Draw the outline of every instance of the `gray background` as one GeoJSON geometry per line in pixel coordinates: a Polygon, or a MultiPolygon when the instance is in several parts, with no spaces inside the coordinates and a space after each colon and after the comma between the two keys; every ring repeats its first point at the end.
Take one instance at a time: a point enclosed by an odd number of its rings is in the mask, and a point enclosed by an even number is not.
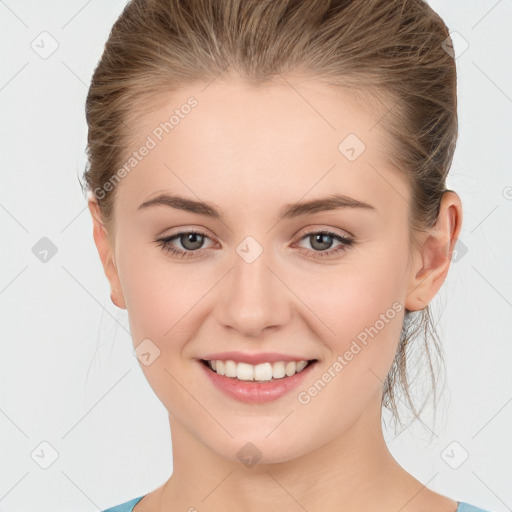
{"type": "MultiPolygon", "coordinates": [[[[96,511],[151,491],[166,480],[172,469],[167,413],[150,388],[133,354],[126,313],[110,302],[109,289],[92,239],[92,223],[77,178],[84,169],[86,136],[84,102],[89,81],[111,26],[123,8],[125,1],[0,1],[0,30],[2,61],[0,72],[1,144],[0,225],[2,240],[0,255],[0,511],[96,511]],[[49,252],[45,263],[36,256],[42,238],[47,236],[58,252],[49,252]]],[[[428,417],[397,435],[391,430],[385,433],[396,459],[427,486],[448,496],[499,512],[512,509],[511,432],[512,422],[512,342],[510,334],[512,326],[512,187],[511,154],[512,74],[510,66],[512,7],[511,0],[430,0],[430,4],[459,36],[454,37],[458,70],[460,135],[448,185],[460,194],[464,208],[464,220],[459,247],[447,280],[433,304],[447,363],[447,384],[439,410],[441,420],[434,427],[428,417]]]]}

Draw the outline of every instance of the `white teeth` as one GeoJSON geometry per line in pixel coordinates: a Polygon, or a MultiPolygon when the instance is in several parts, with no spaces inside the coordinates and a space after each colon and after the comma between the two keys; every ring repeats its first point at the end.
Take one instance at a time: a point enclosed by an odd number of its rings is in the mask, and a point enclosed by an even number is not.
{"type": "Polygon", "coordinates": [[[207,361],[210,368],[220,375],[246,381],[269,381],[273,379],[279,379],[288,376],[288,377],[300,372],[307,366],[308,361],[304,360],[296,362],[285,362],[281,361],[272,363],[269,362],[253,365],[246,363],[237,363],[232,360],[224,361],[220,360],[207,361]]]}
{"type": "Polygon", "coordinates": [[[306,367],[308,363],[307,361],[301,361],[297,363],[296,367],[296,371],[299,372],[303,370],[306,367]]]}
{"type": "Polygon", "coordinates": [[[271,380],[273,376],[272,364],[268,363],[262,363],[254,366],[254,380],[263,381],[271,380]]]}
{"type": "Polygon", "coordinates": [[[296,367],[296,363],[294,362],[287,362],[285,366],[285,372],[287,376],[291,376],[295,373],[296,367]]]}
{"type": "Polygon", "coordinates": [[[245,380],[247,381],[254,380],[254,366],[249,364],[243,363],[238,363],[237,367],[236,368],[236,377],[240,380],[245,380]]]}
{"type": "Polygon", "coordinates": [[[224,375],[228,377],[237,377],[237,366],[234,361],[230,360],[229,360],[225,362],[224,367],[224,375]]]}
{"type": "Polygon", "coordinates": [[[216,372],[220,375],[225,375],[225,365],[224,361],[217,360],[216,363],[216,372]]]}
{"type": "Polygon", "coordinates": [[[285,377],[285,363],[283,362],[274,362],[272,366],[272,374],[274,379],[277,379],[285,377]]]}

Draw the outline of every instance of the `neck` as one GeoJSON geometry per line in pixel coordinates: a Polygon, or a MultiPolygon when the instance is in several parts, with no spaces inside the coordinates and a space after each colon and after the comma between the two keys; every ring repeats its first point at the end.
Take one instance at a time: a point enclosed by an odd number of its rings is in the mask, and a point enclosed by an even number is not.
{"type": "MultiPolygon", "coordinates": [[[[405,512],[421,510],[427,501],[431,503],[435,495],[403,469],[391,455],[383,437],[380,405],[367,410],[344,434],[311,452],[280,463],[256,464],[249,467],[238,461],[234,462],[222,457],[203,444],[171,416],[169,416],[172,435],[173,463],[173,474],[161,489],[159,510],[180,510],[208,512],[259,512],[263,510],[274,510],[339,511],[341,503],[344,512],[359,512],[363,510],[398,510],[405,512]]],[[[451,512],[455,511],[455,502],[448,500],[440,510],[451,512]]]]}

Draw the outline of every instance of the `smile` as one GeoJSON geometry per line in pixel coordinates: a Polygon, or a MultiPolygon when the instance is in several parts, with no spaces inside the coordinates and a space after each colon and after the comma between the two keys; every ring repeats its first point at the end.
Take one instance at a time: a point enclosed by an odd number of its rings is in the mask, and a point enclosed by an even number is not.
{"type": "Polygon", "coordinates": [[[266,362],[254,365],[242,362],[238,363],[232,360],[200,360],[205,364],[213,371],[218,374],[226,377],[243,381],[258,381],[265,382],[290,377],[301,372],[310,364],[317,360],[287,361],[266,362]]]}
{"type": "Polygon", "coordinates": [[[272,363],[266,362],[253,365],[241,362],[237,363],[232,360],[209,360],[199,359],[198,363],[204,374],[213,387],[221,392],[226,396],[237,401],[252,404],[262,404],[276,400],[287,395],[291,391],[300,385],[319,363],[316,359],[307,361],[303,360],[295,362],[276,361],[272,363]]]}

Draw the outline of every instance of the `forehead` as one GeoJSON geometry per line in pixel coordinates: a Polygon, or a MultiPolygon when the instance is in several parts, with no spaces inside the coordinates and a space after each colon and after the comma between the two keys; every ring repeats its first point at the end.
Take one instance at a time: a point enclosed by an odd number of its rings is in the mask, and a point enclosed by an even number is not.
{"type": "Polygon", "coordinates": [[[390,191],[407,196],[407,187],[403,176],[386,162],[386,154],[390,149],[379,121],[384,113],[370,96],[354,96],[349,92],[310,80],[300,80],[266,84],[256,87],[239,80],[217,81],[207,84],[197,84],[186,87],[162,97],[159,106],[135,117],[131,123],[130,152],[122,163],[128,171],[118,186],[126,204],[138,205],[149,196],[161,191],[171,191],[210,200],[224,206],[250,200],[267,200],[278,207],[284,202],[296,202],[303,196],[336,192],[351,194],[361,200],[386,202],[390,191]]]}

